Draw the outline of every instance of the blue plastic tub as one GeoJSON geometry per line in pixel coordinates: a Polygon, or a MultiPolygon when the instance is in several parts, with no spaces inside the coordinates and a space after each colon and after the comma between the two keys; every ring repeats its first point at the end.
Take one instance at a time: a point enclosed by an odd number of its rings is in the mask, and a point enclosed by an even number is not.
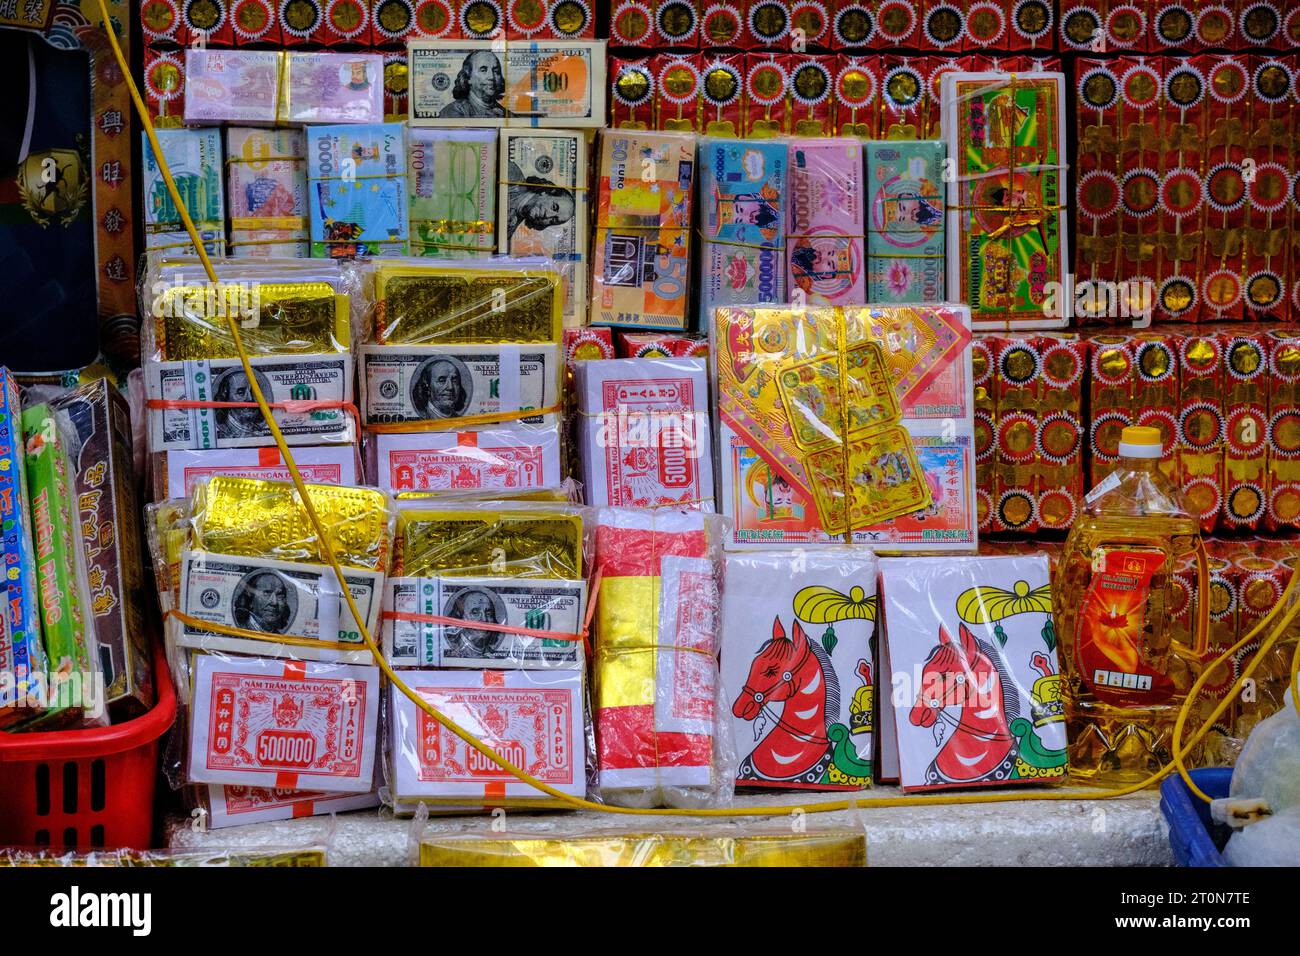
{"type": "MultiPolygon", "coordinates": [[[[1229,828],[1211,821],[1210,806],[1190,791],[1180,776],[1174,774],[1161,783],[1161,809],[1168,823],[1171,847],[1178,865],[1193,867],[1226,867],[1221,850],[1231,832],[1229,828]]],[[[1228,796],[1233,768],[1203,768],[1189,771],[1192,779],[1205,794],[1216,799],[1228,796]]]]}

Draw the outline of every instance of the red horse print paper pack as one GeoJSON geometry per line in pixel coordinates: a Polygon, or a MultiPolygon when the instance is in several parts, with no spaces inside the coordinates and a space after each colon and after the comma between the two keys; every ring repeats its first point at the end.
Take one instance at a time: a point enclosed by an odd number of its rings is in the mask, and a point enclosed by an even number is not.
{"type": "Polygon", "coordinates": [[[875,559],[861,551],[839,548],[806,553],[800,551],[728,556],[724,563],[721,666],[726,704],[730,707],[737,766],[736,786],[824,790],[858,790],[870,785],[874,715],[873,666],[870,641],[876,616],[875,559]]]}
{"type": "Polygon", "coordinates": [[[950,559],[889,559],[881,561],[880,590],[890,683],[886,705],[894,708],[901,786],[906,791],[1039,782],[1063,778],[1066,768],[1066,745],[1048,563],[1044,555],[1025,557],[993,557],[950,559]]]}

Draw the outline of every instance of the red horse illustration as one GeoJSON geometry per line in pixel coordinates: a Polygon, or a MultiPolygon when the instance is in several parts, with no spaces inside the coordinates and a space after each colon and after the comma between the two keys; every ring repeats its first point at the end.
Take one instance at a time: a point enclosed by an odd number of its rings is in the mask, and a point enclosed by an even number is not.
{"type": "Polygon", "coordinates": [[[761,739],[742,763],[739,778],[761,778],[816,784],[824,781],[836,747],[828,733],[827,713],[837,720],[840,710],[839,689],[832,666],[817,643],[811,641],[798,621],[793,623],[793,638],[787,638],[779,617],[774,620],[772,637],[758,649],[744,687],[732,706],[735,717],[752,722],[762,715],[776,721],[776,726],[761,739]],[[778,718],[771,707],[784,703],[778,718]]]}
{"type": "MultiPolygon", "coordinates": [[[[931,652],[921,674],[921,685],[908,719],[917,727],[932,727],[941,720],[953,729],[926,772],[926,784],[966,784],[1003,781],[1011,777],[1015,769],[1014,741],[1008,723],[1019,716],[1019,695],[993,648],[975,637],[964,624],[959,627],[960,642],[954,642],[942,624],[939,630],[939,643],[931,652]],[[961,706],[960,717],[953,717],[946,708],[961,706]]],[[[936,742],[940,739],[942,728],[936,729],[936,742]]]]}

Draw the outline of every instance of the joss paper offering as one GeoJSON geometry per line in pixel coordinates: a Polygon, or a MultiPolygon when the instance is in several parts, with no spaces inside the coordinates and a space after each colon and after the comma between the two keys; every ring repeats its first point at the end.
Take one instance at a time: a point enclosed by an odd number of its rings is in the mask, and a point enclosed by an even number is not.
{"type": "MultiPolygon", "coordinates": [[[[154,457],[154,500],[189,497],[200,482],[215,475],[224,475],[285,481],[290,481],[289,471],[276,447],[239,449],[175,450],[161,453],[154,457]]],[[[357,451],[354,447],[344,445],[299,447],[293,452],[294,460],[304,481],[310,484],[358,485],[357,451]]]]}
{"type": "Polygon", "coordinates": [[[226,657],[204,654],[194,657],[194,693],[190,720],[188,782],[362,793],[372,790],[378,712],[379,672],[377,667],[251,657],[226,657]]]}
{"type": "Polygon", "coordinates": [[[638,807],[698,805],[712,799],[727,772],[715,766],[720,756],[716,749],[717,639],[718,591],[716,557],[721,541],[717,519],[699,512],[602,508],[598,515],[595,562],[602,581],[595,616],[595,656],[592,663],[600,790],[607,802],[638,807]]]}
{"type": "Polygon", "coordinates": [[[830,549],[811,553],[795,551],[728,555],[724,558],[720,645],[723,700],[730,710],[737,757],[736,786],[817,790],[860,790],[870,785],[875,727],[873,632],[878,617],[875,558],[866,552],[830,549]]]}
{"type": "Polygon", "coordinates": [[[707,363],[702,359],[617,359],[588,361],[574,367],[578,401],[578,439],[582,449],[583,481],[587,504],[650,508],[672,504],[712,508],[713,482],[708,401],[707,363]]]}
{"type": "Polygon", "coordinates": [[[498,251],[513,256],[542,256],[558,263],[563,279],[565,326],[586,325],[588,249],[588,176],[587,145],[585,133],[558,130],[502,129],[500,137],[498,172],[500,182],[498,198],[498,251]]]}
{"type": "Polygon", "coordinates": [[[460,40],[412,40],[408,45],[411,93],[409,99],[411,126],[473,127],[477,126],[598,127],[605,123],[605,41],[562,39],[503,44],[496,40],[460,40]]]}
{"type": "Polygon", "coordinates": [[[1031,329],[1061,327],[1068,323],[1061,299],[1068,257],[1066,212],[1063,207],[1064,167],[1064,77],[1058,73],[952,73],[942,75],[943,131],[957,169],[947,188],[949,206],[947,280],[949,297],[971,304],[973,328],[1031,329]]]}
{"type": "Polygon", "coordinates": [[[563,478],[560,468],[560,438],[558,429],[553,427],[533,427],[521,424],[503,424],[461,432],[444,431],[419,434],[379,434],[374,438],[376,464],[374,478],[378,487],[391,492],[445,492],[453,494],[529,489],[558,488],[563,478]]]}
{"type": "Polygon", "coordinates": [[[307,128],[310,226],[313,257],[341,258],[404,254],[407,250],[409,208],[404,127],[398,123],[377,123],[360,125],[312,126],[307,128]]]}
{"type": "Polygon", "coordinates": [[[373,342],[386,345],[411,345],[436,342],[441,345],[495,343],[558,343],[564,314],[558,267],[543,258],[467,260],[444,263],[414,262],[379,262],[374,269],[374,299],[376,304],[373,329],[373,342]]]}
{"type": "Polygon", "coordinates": [[[469,256],[490,256],[496,249],[497,134],[494,130],[436,129],[412,128],[407,131],[410,208],[411,252],[415,255],[457,259],[469,256]]]}
{"type": "Polygon", "coordinates": [[[881,694],[881,706],[894,708],[895,738],[881,740],[884,748],[896,748],[903,791],[1054,782],[1063,779],[1067,768],[1065,717],[1048,559],[1042,554],[1025,557],[934,558],[881,559],[880,564],[880,597],[883,619],[881,687],[893,687],[893,694],[881,694]]]}
{"type": "Polygon", "coordinates": [[[583,661],[582,630],[585,623],[586,589],[585,581],[460,576],[454,577],[391,577],[385,584],[383,643],[385,656],[393,667],[425,667],[509,669],[581,668],[583,661]]]}
{"type": "Polygon", "coordinates": [[[381,802],[376,792],[357,794],[340,794],[321,791],[211,784],[208,788],[208,804],[207,827],[214,829],[256,823],[295,819],[304,817],[378,807],[381,802]]]}
{"type": "Polygon", "coordinates": [[[783,302],[786,296],[784,243],[788,152],[785,140],[749,141],[702,138],[699,146],[701,249],[697,275],[701,278],[698,328],[709,328],[713,310],[720,306],[783,302]]]}
{"type": "Polygon", "coordinates": [[[592,252],[592,319],[603,323],[648,328],[684,329],[687,325],[688,281],[690,262],[695,143],[694,136],[673,133],[606,131],[601,139],[595,235],[592,252]]]}
{"type": "Polygon", "coordinates": [[[276,122],[282,80],[283,54],[274,51],[230,50],[189,47],[184,52],[185,100],[185,120],[187,124],[250,123],[271,124],[276,122]]]}
{"type": "Polygon", "coordinates": [[[867,240],[869,302],[938,303],[945,300],[944,204],[942,166],[947,151],[944,142],[916,141],[872,142],[865,145],[869,220],[867,240]]]}
{"type": "Polygon", "coordinates": [[[444,507],[434,507],[425,502],[403,502],[398,513],[393,575],[413,576],[506,575],[523,578],[581,579],[584,572],[584,530],[581,512],[568,507],[495,502],[492,509],[449,503],[444,507]]]}
{"type": "MultiPolygon", "coordinates": [[[[578,670],[489,670],[449,671],[424,670],[405,673],[404,679],[421,699],[519,768],[564,793],[584,797],[586,785],[582,671],[578,670]]],[[[400,692],[390,694],[391,715],[392,791],[395,800],[471,804],[475,803],[553,805],[557,802],[474,750],[400,692]]]]}
{"type": "Polygon", "coordinates": [[[231,228],[230,248],[232,256],[269,257],[305,257],[309,252],[307,228],[307,163],[305,133],[297,128],[268,130],[230,126],[226,131],[226,151],[229,174],[228,187],[228,210],[231,228]]]}
{"type": "Polygon", "coordinates": [[[865,303],[867,289],[864,252],[866,192],[863,179],[863,144],[857,138],[833,139],[794,139],[789,145],[788,211],[785,236],[788,277],[792,295],[800,295],[807,305],[849,305],[865,303]]]}
{"type": "Polygon", "coordinates": [[[377,124],[383,121],[383,57],[379,54],[353,53],[325,53],[313,51],[287,53],[283,96],[278,117],[279,122],[293,124],[327,124],[334,123],[377,124]]]}
{"type": "MultiPolygon", "coordinates": [[[[222,256],[225,249],[225,217],[223,178],[223,157],[220,129],[159,129],[156,135],[174,182],[208,255],[222,256]]],[[[142,152],[144,171],[142,187],[145,246],[150,249],[169,249],[184,252],[192,249],[192,242],[168,190],[146,134],[142,133],[142,152]]]]}

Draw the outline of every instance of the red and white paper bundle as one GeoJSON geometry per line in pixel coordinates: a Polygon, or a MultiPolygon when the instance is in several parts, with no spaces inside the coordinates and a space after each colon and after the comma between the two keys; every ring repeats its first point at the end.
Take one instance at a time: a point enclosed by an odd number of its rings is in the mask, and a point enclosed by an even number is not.
{"type": "MultiPolygon", "coordinates": [[[[404,680],[425,702],[522,770],[564,793],[583,798],[586,785],[583,710],[583,677],[581,671],[524,671],[520,670],[442,671],[406,671],[404,680]]],[[[392,787],[395,800],[494,804],[519,798],[548,800],[544,793],[523,782],[469,746],[399,692],[391,692],[392,787]]]]}
{"type": "Polygon", "coordinates": [[[589,505],[650,508],[667,504],[712,505],[713,487],[706,361],[702,358],[598,360],[575,365],[579,415],[578,440],[581,447],[586,500],[589,505]]]}
{"type": "Polygon", "coordinates": [[[209,784],[209,812],[206,825],[212,829],[255,823],[285,820],[380,806],[379,794],[375,791],[359,794],[339,794],[320,791],[308,791],[209,784]]]}
{"type": "MultiPolygon", "coordinates": [[[[156,454],[154,461],[154,484],[156,500],[191,496],[197,483],[216,475],[224,475],[280,481],[290,481],[289,471],[276,447],[259,448],[233,448],[198,450],[175,450],[156,454]]],[[[349,445],[303,447],[294,451],[294,459],[304,481],[314,484],[357,485],[359,472],[356,449],[349,445]]]]}
{"type": "Polygon", "coordinates": [[[345,792],[367,792],[372,790],[380,673],[377,667],[249,657],[227,658],[215,655],[197,655],[194,660],[194,688],[191,718],[189,782],[345,792]]]}
{"type": "Polygon", "coordinates": [[[556,428],[503,425],[474,431],[409,434],[381,434],[375,437],[375,483],[382,489],[393,492],[416,491],[485,491],[558,488],[563,478],[560,469],[559,434],[556,428]]]}
{"type": "Polygon", "coordinates": [[[719,599],[714,552],[716,518],[698,512],[609,509],[600,509],[596,533],[596,567],[601,579],[597,609],[596,645],[593,666],[600,790],[608,801],[639,806],[689,803],[707,799],[719,779],[715,768],[715,702],[718,678],[716,661],[719,599]]]}

